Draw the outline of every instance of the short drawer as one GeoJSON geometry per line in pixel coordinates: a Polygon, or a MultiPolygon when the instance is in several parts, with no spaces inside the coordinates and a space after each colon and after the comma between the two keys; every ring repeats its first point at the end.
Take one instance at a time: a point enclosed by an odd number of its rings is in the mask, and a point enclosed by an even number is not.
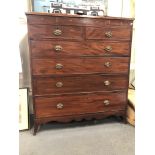
{"type": "Polygon", "coordinates": [[[31,43],[32,58],[47,58],[51,57],[51,58],[55,57],[80,56],[129,56],[130,48],[130,43],[128,42],[123,42],[101,41],[96,42],[92,41],[78,42],[80,41],[46,41],[32,40],[31,43]]]}
{"type": "Polygon", "coordinates": [[[34,85],[34,95],[41,95],[65,93],[87,92],[99,91],[102,91],[107,90],[105,91],[114,90],[124,90],[128,88],[128,80],[127,76],[113,75],[84,75],[82,76],[75,76],[67,77],[69,76],[63,77],[46,77],[34,78],[33,87],[34,85]]]}
{"type": "Polygon", "coordinates": [[[103,57],[98,57],[96,58],[74,58],[64,59],[66,58],[58,59],[33,59],[32,62],[32,74],[35,75],[46,75],[55,74],[59,75],[72,74],[81,74],[100,73],[123,73],[128,74],[129,60],[129,58],[127,57],[103,57]]]}
{"type": "Polygon", "coordinates": [[[58,39],[75,39],[79,40],[83,39],[83,29],[82,27],[74,26],[61,26],[45,25],[29,25],[29,35],[30,39],[37,39],[35,40],[44,39],[53,39],[51,38],[58,39]]]}
{"type": "Polygon", "coordinates": [[[125,110],[126,98],[126,93],[124,92],[100,92],[96,93],[79,94],[71,95],[58,95],[50,97],[36,97],[35,100],[35,110],[36,116],[37,118],[44,117],[57,116],[70,115],[75,114],[73,115],[80,114],[92,113],[103,112],[107,112],[121,110],[125,110]]]}
{"type": "Polygon", "coordinates": [[[86,39],[99,39],[114,40],[131,40],[131,28],[129,27],[108,28],[101,28],[87,27],[86,30],[86,39]]]}

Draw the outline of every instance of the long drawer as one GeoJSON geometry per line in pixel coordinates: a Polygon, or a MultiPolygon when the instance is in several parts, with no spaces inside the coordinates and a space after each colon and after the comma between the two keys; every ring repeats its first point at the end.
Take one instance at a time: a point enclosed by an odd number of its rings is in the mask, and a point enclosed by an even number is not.
{"type": "Polygon", "coordinates": [[[35,101],[35,105],[36,117],[39,118],[44,117],[57,116],[81,114],[92,113],[103,112],[107,112],[115,110],[125,110],[126,97],[126,93],[124,92],[100,92],[96,93],[83,94],[69,95],[57,95],[50,97],[36,97],[34,101],[35,101]]]}
{"type": "Polygon", "coordinates": [[[79,76],[67,77],[69,76],[63,77],[43,77],[45,78],[38,77],[33,79],[34,81],[34,95],[56,94],[63,93],[85,92],[102,91],[115,90],[119,90],[126,89],[128,84],[127,78],[126,76],[114,75],[82,75],[84,76],[79,76]]]}
{"type": "Polygon", "coordinates": [[[112,19],[98,18],[96,15],[95,19],[92,15],[92,17],[88,17],[78,16],[74,15],[74,17],[71,15],[67,17],[66,17],[61,14],[54,16],[56,14],[52,14],[52,16],[46,15],[42,15],[42,14],[35,16],[33,14],[29,15],[31,14],[27,15],[29,25],[36,25],[40,24],[45,25],[59,25],[57,24],[63,25],[67,25],[88,26],[98,26],[103,28],[105,26],[131,26],[130,24],[132,21],[132,19],[128,20],[112,19]]]}
{"type": "Polygon", "coordinates": [[[127,57],[117,57],[111,58],[107,57],[107,58],[102,57],[99,57],[95,58],[77,58],[63,59],[65,58],[59,59],[61,58],[55,59],[33,59],[32,64],[32,74],[35,75],[45,75],[56,74],[60,75],[71,74],[76,74],[103,73],[128,73],[128,68],[129,58],[127,57]]]}
{"type": "Polygon", "coordinates": [[[83,28],[78,26],[61,26],[45,25],[29,25],[29,37],[32,39],[37,39],[35,40],[44,39],[71,39],[82,40],[83,38],[83,28]]]}
{"type": "Polygon", "coordinates": [[[67,41],[38,41],[32,40],[31,43],[32,58],[47,58],[52,57],[50,58],[57,57],[63,56],[61,57],[68,56],[129,56],[130,47],[130,43],[128,42],[123,42],[101,41],[96,42],[92,41],[79,42],[67,41]]]}

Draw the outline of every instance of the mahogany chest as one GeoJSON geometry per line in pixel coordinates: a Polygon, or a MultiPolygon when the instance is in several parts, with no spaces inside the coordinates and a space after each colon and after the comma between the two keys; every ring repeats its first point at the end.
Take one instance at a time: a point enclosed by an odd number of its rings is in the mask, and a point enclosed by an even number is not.
{"type": "Polygon", "coordinates": [[[94,118],[99,119],[112,115],[121,116],[125,119],[126,115],[127,99],[129,76],[130,57],[131,49],[132,31],[133,19],[129,18],[107,17],[93,17],[74,15],[53,14],[45,13],[39,13],[27,12],[28,36],[30,53],[32,90],[33,97],[34,117],[34,134],[36,134],[39,125],[52,121],[67,122],[74,120],[79,121],[83,119],[89,120],[94,118]]]}

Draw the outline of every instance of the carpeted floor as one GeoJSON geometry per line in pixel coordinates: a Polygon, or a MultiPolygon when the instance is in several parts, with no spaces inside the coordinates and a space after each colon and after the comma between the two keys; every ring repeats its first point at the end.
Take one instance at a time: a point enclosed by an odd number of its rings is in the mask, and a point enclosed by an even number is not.
{"type": "Polygon", "coordinates": [[[42,126],[36,136],[32,136],[32,129],[27,131],[20,131],[19,143],[20,151],[19,155],[134,155],[135,147],[135,132],[134,127],[128,124],[124,124],[115,120],[105,119],[106,120],[94,121],[87,121],[71,123],[64,124],[52,123],[42,126]]]}

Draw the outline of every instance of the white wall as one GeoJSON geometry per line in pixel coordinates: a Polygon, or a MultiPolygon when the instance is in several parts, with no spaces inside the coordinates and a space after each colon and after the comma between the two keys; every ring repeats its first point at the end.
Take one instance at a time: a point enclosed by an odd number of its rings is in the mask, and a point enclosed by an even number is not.
{"type": "Polygon", "coordinates": [[[27,29],[27,23],[25,13],[26,12],[31,10],[31,1],[29,0],[23,0],[19,1],[19,8],[18,6],[19,12],[18,18],[19,20],[19,26],[18,30],[19,34],[19,47],[21,59],[22,73],[20,77],[21,78],[22,78],[21,84],[25,86],[30,86],[30,75],[29,58],[29,50],[28,46],[27,29]]]}
{"type": "MultiPolygon", "coordinates": [[[[19,63],[22,67],[22,72],[20,74],[20,79],[19,83],[21,87],[24,86],[31,88],[31,80],[30,71],[30,67],[29,62],[30,64],[29,57],[29,49],[28,42],[27,25],[27,21],[26,17],[25,12],[30,11],[31,11],[31,0],[20,0],[18,10],[19,8],[18,21],[19,25],[18,29],[19,43],[19,49],[21,60],[21,64],[19,63]]],[[[30,93],[29,104],[30,113],[33,113],[32,98],[31,94],[30,93]]]]}
{"type": "Polygon", "coordinates": [[[132,0],[107,0],[108,2],[108,10],[107,15],[109,16],[124,17],[131,17],[130,2],[132,0]]]}

